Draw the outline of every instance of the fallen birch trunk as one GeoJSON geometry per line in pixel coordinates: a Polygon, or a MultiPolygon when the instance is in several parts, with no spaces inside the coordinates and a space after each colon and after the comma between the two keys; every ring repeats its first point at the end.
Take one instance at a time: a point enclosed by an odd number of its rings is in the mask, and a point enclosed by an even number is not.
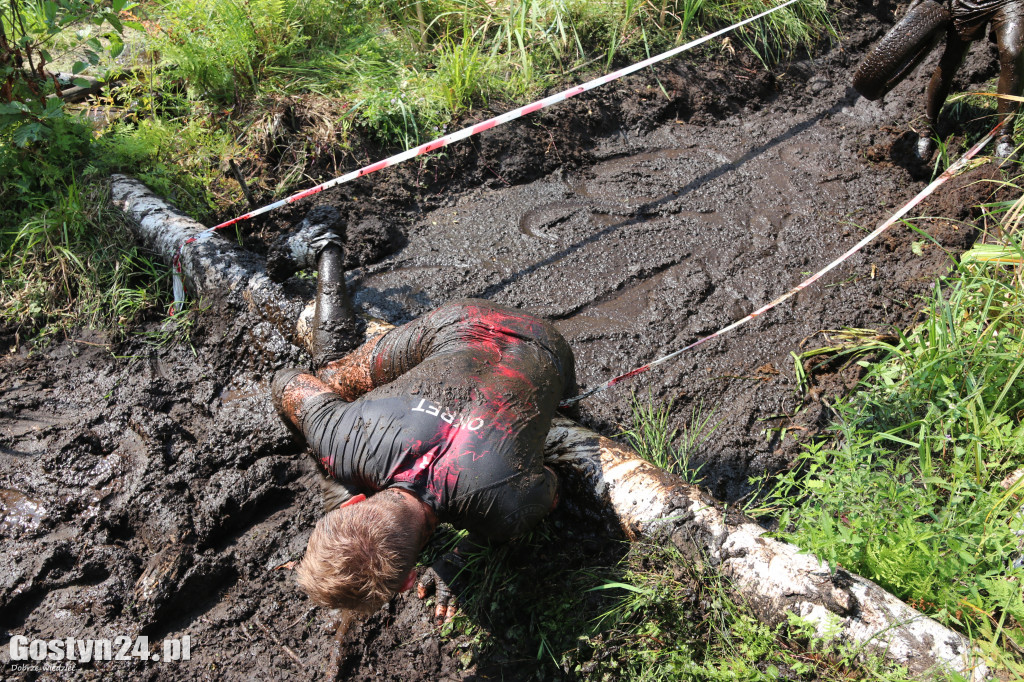
{"type": "MultiPolygon", "coordinates": [[[[578,506],[597,510],[618,525],[629,539],[664,538],[679,547],[687,557],[711,561],[761,620],[771,624],[785,622],[789,613],[814,624],[821,635],[831,634],[850,646],[906,666],[914,676],[952,670],[972,680],[987,679],[988,670],[969,639],[937,623],[865,578],[829,566],[789,544],[765,536],[765,529],[745,519],[728,517],[719,504],[697,488],[641,459],[633,450],[564,418],[556,418],[546,442],[546,458],[560,466],[572,482],[578,506]]],[[[216,236],[190,243],[181,254],[182,269],[193,290],[210,297],[236,291],[291,342],[307,346],[309,309],[302,316],[302,331],[295,330],[303,305],[288,301],[280,286],[270,280],[258,258],[216,236]]],[[[113,201],[133,219],[138,239],[170,263],[184,240],[202,233],[203,226],[181,215],[137,181],[123,176],[112,176],[113,201]]]]}
{"type": "Polygon", "coordinates": [[[612,511],[624,533],[631,539],[665,536],[687,556],[710,561],[725,576],[761,620],[774,625],[785,622],[790,612],[814,624],[820,636],[833,635],[840,641],[907,667],[912,674],[926,676],[929,672],[954,671],[972,680],[988,679],[988,670],[970,640],[917,611],[871,581],[841,569],[835,570],[793,545],[766,537],[764,528],[744,518],[729,519],[718,503],[700,490],[640,458],[633,450],[564,418],[555,419],[546,441],[546,458],[570,467],[587,482],[577,488],[612,511]]]}
{"type": "Polygon", "coordinates": [[[289,342],[296,343],[295,322],[304,306],[286,296],[281,286],[269,278],[263,261],[253,253],[243,249],[215,233],[205,232],[205,226],[179,212],[137,180],[123,175],[112,175],[111,180],[112,202],[131,219],[132,228],[140,242],[169,264],[178,259],[187,290],[191,295],[213,300],[239,297],[252,309],[278,329],[289,342]],[[186,244],[189,239],[196,240],[186,244]]]}

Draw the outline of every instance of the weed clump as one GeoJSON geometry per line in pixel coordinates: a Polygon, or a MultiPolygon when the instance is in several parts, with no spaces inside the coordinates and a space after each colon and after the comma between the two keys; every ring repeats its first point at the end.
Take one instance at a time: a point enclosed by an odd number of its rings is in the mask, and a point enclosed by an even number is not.
{"type": "Polygon", "coordinates": [[[711,438],[718,426],[713,409],[707,411],[701,402],[692,408],[688,422],[683,429],[670,429],[669,423],[674,402],[656,404],[650,397],[645,401],[640,401],[634,393],[632,397],[632,425],[620,434],[639,455],[660,468],[680,476],[688,483],[695,484],[703,480],[700,471],[703,465],[691,466],[691,459],[698,454],[703,445],[711,438]]]}

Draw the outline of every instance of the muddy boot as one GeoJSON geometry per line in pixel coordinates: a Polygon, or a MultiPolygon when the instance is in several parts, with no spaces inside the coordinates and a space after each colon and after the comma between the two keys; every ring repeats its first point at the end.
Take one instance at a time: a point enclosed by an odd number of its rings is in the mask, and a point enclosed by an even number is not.
{"type": "Polygon", "coordinates": [[[276,240],[271,246],[267,258],[267,273],[274,281],[282,281],[301,270],[313,270],[317,268],[319,255],[327,245],[335,245],[341,249],[344,243],[343,232],[340,228],[340,216],[337,210],[330,206],[323,205],[315,208],[308,214],[295,231],[284,235],[276,240]]]}
{"type": "Polygon", "coordinates": [[[1016,156],[1017,146],[1014,141],[1012,135],[1000,135],[995,142],[995,156],[1003,160],[1000,166],[1004,167],[1011,163],[1016,161],[1016,156]]]}
{"type": "Polygon", "coordinates": [[[936,149],[936,144],[931,135],[926,133],[919,135],[917,142],[914,149],[915,157],[918,162],[923,165],[928,165],[931,161],[936,149]]]}
{"type": "Polygon", "coordinates": [[[337,244],[327,243],[319,250],[317,292],[312,341],[313,369],[318,370],[327,364],[343,357],[362,343],[365,325],[356,315],[346,289],[344,265],[344,249],[337,244]]]}

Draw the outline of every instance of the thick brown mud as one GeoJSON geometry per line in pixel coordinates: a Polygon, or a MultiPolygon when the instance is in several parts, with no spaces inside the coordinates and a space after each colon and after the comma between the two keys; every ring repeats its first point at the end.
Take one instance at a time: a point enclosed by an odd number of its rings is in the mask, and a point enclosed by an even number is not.
{"type": "MultiPolygon", "coordinates": [[[[273,412],[267,386],[274,370],[308,361],[266,322],[215,305],[174,324],[158,318],[124,342],[90,331],[34,351],[5,335],[0,378],[0,657],[6,677],[36,679],[310,679],[488,679],[586,678],[610,652],[578,638],[608,606],[608,597],[586,592],[586,574],[611,574],[625,547],[559,511],[532,538],[498,554],[503,581],[489,608],[478,601],[469,626],[441,635],[421,602],[403,596],[363,623],[344,624],[307,602],[282,564],[299,558],[321,507],[302,450],[273,412]],[[37,638],[144,636],[155,649],[164,638],[191,636],[190,662],[123,661],[79,663],[75,673],[14,672],[6,643],[14,634],[37,638]],[[568,650],[577,666],[552,663],[568,650]]],[[[914,115],[922,111],[928,64],[879,104],[859,99],[848,85],[859,55],[891,25],[894,7],[883,3],[839,11],[842,41],[816,56],[767,71],[750,58],[682,60],[484,135],[422,165],[396,168],[317,198],[338,207],[349,224],[349,288],[361,310],[399,323],[456,297],[479,296],[551,317],[575,350],[580,385],[591,386],[678,348],[751,312],[842,253],[921,188],[925,174],[902,163],[914,115]]],[[[694,456],[710,492],[727,501],[740,500],[752,490],[748,478],[786,468],[800,440],[814,434],[828,419],[827,400],[852,388],[858,368],[813,375],[810,394],[797,390],[792,353],[828,343],[829,331],[852,327],[885,331],[914,322],[920,297],[978,235],[972,207],[992,194],[995,170],[983,168],[953,182],[922,207],[918,233],[900,226],[802,295],[739,330],[583,403],[576,418],[610,436],[629,422],[631,394],[673,401],[672,422],[681,428],[698,409],[718,424],[694,456]]],[[[248,228],[248,244],[258,253],[313,206],[309,203],[248,228]]],[[[996,74],[992,47],[981,43],[961,71],[959,88],[983,82],[996,74]]],[[[961,107],[946,124],[969,124],[977,113],[961,107]]],[[[312,295],[308,282],[292,281],[296,297],[312,295]]]]}

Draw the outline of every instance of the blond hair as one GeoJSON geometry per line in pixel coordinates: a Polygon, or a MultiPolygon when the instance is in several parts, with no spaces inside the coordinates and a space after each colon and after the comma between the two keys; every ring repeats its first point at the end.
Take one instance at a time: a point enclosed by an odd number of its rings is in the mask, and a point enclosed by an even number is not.
{"type": "Polygon", "coordinates": [[[360,503],[333,510],[320,519],[310,537],[305,555],[296,570],[299,585],[316,604],[332,608],[349,609],[368,613],[374,611],[389,600],[400,588],[414,565],[419,552],[422,533],[422,521],[402,502],[397,493],[375,495],[360,503]]]}

